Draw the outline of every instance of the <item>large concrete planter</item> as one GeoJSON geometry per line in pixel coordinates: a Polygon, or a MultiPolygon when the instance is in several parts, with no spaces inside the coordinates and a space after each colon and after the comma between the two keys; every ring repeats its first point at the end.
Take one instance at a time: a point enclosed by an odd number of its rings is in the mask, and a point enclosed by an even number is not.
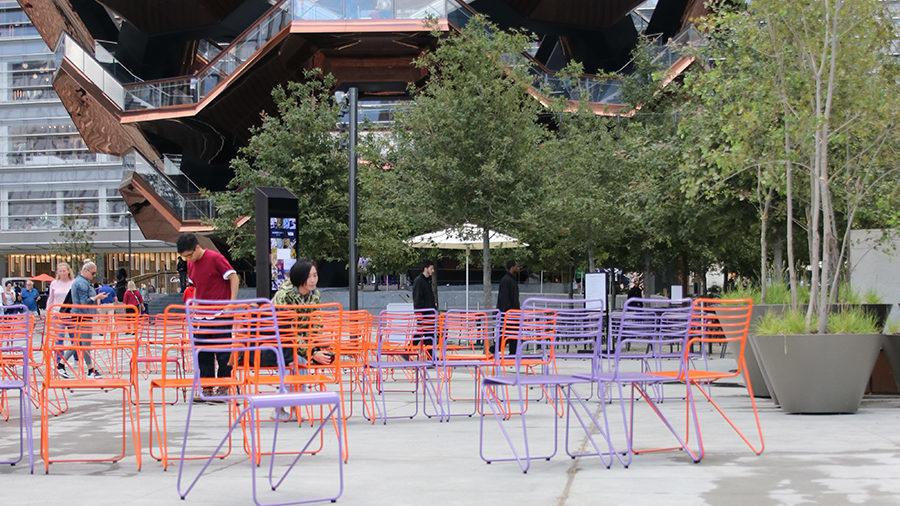
{"type": "Polygon", "coordinates": [[[780,404],[783,410],[790,413],[855,413],[858,409],[875,362],[883,342],[883,336],[879,334],[845,335],[838,334],[804,334],[800,335],[756,335],[750,337],[750,341],[770,389],[780,404]]]}
{"type": "Polygon", "coordinates": [[[882,348],[886,357],[898,391],[900,391],[900,335],[886,335],[882,336],[882,348]]]}
{"type": "MultiPolygon", "coordinates": [[[[754,392],[754,396],[764,398],[772,397],[773,401],[778,404],[777,396],[773,395],[772,388],[767,381],[767,376],[761,367],[752,346],[746,346],[745,351],[745,359],[747,370],[754,392]]],[[[876,321],[876,328],[882,329],[890,308],[890,304],[872,304],[848,305],[832,304],[829,311],[833,313],[849,307],[859,307],[867,314],[873,317],[876,321]]],[[[756,304],[752,310],[750,328],[751,335],[761,319],[770,312],[780,315],[789,310],[789,306],[781,304],[756,304]]],[[[892,371],[900,370],[900,356],[897,356],[896,363],[891,361],[892,371]]],[[[805,312],[806,304],[801,304],[799,310],[805,312]]],[[[895,371],[895,378],[899,378],[895,371]]]]}

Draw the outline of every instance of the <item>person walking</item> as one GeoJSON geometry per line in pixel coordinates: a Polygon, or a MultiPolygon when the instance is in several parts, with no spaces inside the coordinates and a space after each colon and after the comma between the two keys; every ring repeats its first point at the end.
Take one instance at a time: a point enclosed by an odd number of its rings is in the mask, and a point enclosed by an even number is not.
{"type": "MultiPolygon", "coordinates": [[[[628,290],[627,295],[627,299],[639,298],[643,298],[643,290],[641,286],[640,279],[635,276],[632,287],[628,290]]],[[[636,307],[643,307],[643,304],[640,302],[635,302],[632,304],[636,307]]]]}
{"type": "Polygon", "coordinates": [[[117,301],[117,296],[114,288],[110,285],[106,279],[101,279],[100,287],[97,290],[98,293],[104,293],[106,294],[100,303],[100,307],[98,308],[98,312],[104,314],[112,314],[116,311],[113,306],[117,301]]]}
{"type": "MultiPolygon", "coordinates": [[[[415,278],[413,286],[413,303],[414,309],[417,313],[421,310],[427,310],[432,309],[437,310],[437,306],[434,293],[432,289],[431,277],[434,273],[435,268],[433,260],[427,260],[423,262],[423,271],[415,278]]],[[[434,344],[434,334],[431,332],[422,332],[415,335],[415,340],[419,342],[420,349],[430,346],[433,352],[434,344]]],[[[424,315],[417,314],[417,320],[420,325],[424,325],[428,324],[427,319],[424,315]]]]}
{"type": "Polygon", "coordinates": [[[132,305],[138,308],[139,313],[144,313],[144,299],[141,293],[137,290],[136,285],[133,280],[130,280],[127,285],[127,289],[125,293],[123,303],[127,305],[132,305]]]}
{"type": "Polygon", "coordinates": [[[116,282],[115,287],[116,297],[118,301],[123,301],[125,292],[127,289],[127,272],[124,268],[120,268],[117,272],[116,277],[116,282]]]}
{"type": "Polygon", "coordinates": [[[176,265],[176,269],[178,273],[179,277],[180,287],[180,292],[184,293],[187,287],[188,271],[187,267],[187,263],[184,259],[179,257],[176,265]]]}
{"type": "Polygon", "coordinates": [[[35,290],[33,281],[29,280],[25,283],[25,288],[21,291],[20,296],[23,303],[31,314],[36,315],[40,313],[38,306],[38,301],[40,294],[36,288],[35,290]]]}
{"type": "MultiPolygon", "coordinates": [[[[92,286],[92,281],[97,272],[97,267],[92,261],[88,261],[83,264],[81,271],[72,284],[71,291],[72,304],[86,307],[73,307],[71,311],[73,316],[77,315],[78,321],[85,322],[98,312],[96,308],[87,306],[96,306],[108,294],[104,293],[98,294],[92,286]]],[[[64,355],[66,360],[73,355],[82,361],[83,366],[87,369],[87,378],[102,378],[102,374],[93,367],[92,359],[89,351],[82,348],[90,346],[93,336],[90,330],[90,324],[84,324],[85,329],[77,329],[74,337],[73,344],[83,349],[69,350],[64,355]]]]}
{"type": "Polygon", "coordinates": [[[423,270],[415,279],[413,285],[413,305],[414,309],[437,309],[434,293],[432,289],[431,277],[435,269],[433,260],[427,260],[423,262],[423,270]]]}
{"type": "Polygon", "coordinates": [[[12,281],[6,281],[2,296],[3,314],[13,314],[19,312],[19,308],[12,308],[9,307],[19,303],[18,299],[18,295],[14,289],[12,281]]]}
{"type": "MultiPolygon", "coordinates": [[[[519,266],[515,260],[509,260],[506,265],[507,271],[500,280],[497,301],[497,309],[503,314],[512,309],[520,309],[520,303],[518,281],[519,266]]],[[[513,355],[517,352],[518,339],[508,339],[509,354],[513,355]]],[[[498,350],[499,353],[505,354],[505,350],[498,350]]]]}
{"type": "MultiPolygon", "coordinates": [[[[187,272],[195,287],[195,298],[202,300],[225,301],[236,300],[240,281],[238,274],[221,253],[201,247],[197,236],[192,233],[184,233],[178,239],[176,245],[178,253],[187,263],[187,272]]],[[[230,352],[199,352],[198,363],[201,378],[224,378],[231,377],[230,352]]],[[[210,387],[204,387],[202,396],[228,395],[228,387],[220,387],[215,391],[210,387]]],[[[228,337],[227,335],[211,335],[209,339],[228,337]]]]}
{"type": "MultiPolygon", "coordinates": [[[[73,273],[68,263],[64,262],[58,262],[56,269],[56,278],[50,283],[46,306],[48,313],[53,306],[64,303],[74,281],[73,273]]],[[[66,369],[62,354],[58,354],[56,358],[57,362],[57,369],[59,376],[65,379],[72,378],[66,369]]],[[[57,345],[61,345],[68,336],[68,334],[64,329],[63,332],[57,336],[57,345]]],[[[60,328],[66,329],[71,326],[61,325],[60,328]]]]}

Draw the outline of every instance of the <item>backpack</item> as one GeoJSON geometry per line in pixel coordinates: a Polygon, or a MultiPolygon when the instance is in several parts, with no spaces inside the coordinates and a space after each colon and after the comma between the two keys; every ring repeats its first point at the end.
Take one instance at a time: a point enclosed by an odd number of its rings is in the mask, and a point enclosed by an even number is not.
{"type": "MultiPolygon", "coordinates": [[[[72,304],[73,302],[71,288],[67,293],[62,303],[65,305],[68,304],[72,304]]],[[[69,313],[71,312],[71,308],[69,307],[62,307],[58,310],[63,313],[69,313]]]]}

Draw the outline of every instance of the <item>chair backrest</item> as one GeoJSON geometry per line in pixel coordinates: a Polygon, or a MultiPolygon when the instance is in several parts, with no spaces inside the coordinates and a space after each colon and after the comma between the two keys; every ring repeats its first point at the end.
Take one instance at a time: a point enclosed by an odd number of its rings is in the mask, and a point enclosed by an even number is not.
{"type": "Polygon", "coordinates": [[[550,367],[555,365],[555,337],[557,321],[557,311],[542,309],[513,309],[505,312],[499,352],[501,363],[503,362],[507,341],[514,339],[518,341],[514,363],[516,376],[526,372],[522,368],[532,369],[536,366],[550,367]]]}
{"type": "Polygon", "coordinates": [[[276,312],[282,343],[293,348],[295,355],[294,359],[301,358],[310,367],[315,366],[319,373],[329,375],[333,383],[340,380],[335,360],[332,365],[315,365],[313,361],[313,350],[317,348],[326,348],[338,358],[341,354],[341,339],[343,319],[343,307],[338,303],[323,303],[303,305],[276,305],[276,312]],[[306,354],[302,358],[296,355],[300,350],[304,350],[306,354]]]}
{"type": "MultiPolygon", "coordinates": [[[[691,324],[692,302],[690,298],[676,299],[664,301],[647,299],[633,298],[628,299],[616,324],[611,326],[616,330],[613,338],[615,345],[615,370],[618,371],[619,360],[623,358],[643,358],[651,369],[656,371],[664,369],[661,360],[669,356],[664,350],[667,345],[677,346],[679,350],[685,349],[691,324]],[[642,344],[649,345],[644,353],[626,354],[625,351],[630,344],[642,344]]],[[[685,366],[685,358],[681,354],[677,371],[681,372],[685,366]]]]}
{"type": "Polygon", "coordinates": [[[438,332],[438,312],[433,309],[421,309],[413,311],[382,311],[378,317],[376,335],[376,352],[379,356],[386,352],[409,353],[416,353],[423,344],[426,350],[431,352],[432,359],[435,355],[435,342],[438,332]]]}
{"type": "Polygon", "coordinates": [[[693,301],[693,309],[690,328],[690,343],[696,342],[705,343],[719,343],[724,345],[730,343],[738,346],[738,370],[735,374],[740,374],[744,363],[743,359],[753,304],[752,299],[722,299],[698,298],[693,301]]]}
{"type": "Polygon", "coordinates": [[[34,322],[24,305],[13,305],[5,308],[18,308],[19,312],[0,315],[0,387],[7,385],[13,388],[22,388],[28,386],[29,376],[30,345],[34,322]]]}
{"type": "MultiPolygon", "coordinates": [[[[54,357],[62,356],[66,351],[89,352],[94,363],[100,366],[105,378],[110,379],[128,377],[131,381],[135,381],[140,315],[136,306],[119,304],[109,304],[104,308],[113,309],[111,313],[96,313],[97,305],[62,304],[51,306],[47,312],[45,334],[43,345],[45,365],[55,363],[54,357]],[[92,311],[93,312],[60,312],[61,309],[92,311]]],[[[85,364],[79,360],[77,369],[73,369],[76,375],[83,376],[85,364]]],[[[57,368],[49,367],[45,378],[57,375],[57,368]]]]}
{"type": "MultiPolygon", "coordinates": [[[[231,301],[190,299],[186,305],[187,328],[194,362],[197,363],[199,352],[230,352],[242,355],[243,360],[248,361],[251,354],[270,349],[275,355],[277,371],[280,379],[278,387],[281,392],[285,391],[284,379],[285,371],[284,359],[281,353],[282,345],[274,306],[270,300],[261,298],[231,301]]],[[[199,367],[194,367],[194,390],[199,390],[200,386],[199,367]]]]}
{"type": "MultiPolygon", "coordinates": [[[[542,309],[556,311],[556,321],[555,338],[559,345],[567,344],[571,347],[583,346],[592,352],[600,349],[602,343],[604,326],[604,314],[603,299],[573,299],[551,298],[528,298],[522,305],[523,309],[542,309]]],[[[582,353],[583,358],[590,358],[591,355],[582,353]]]]}
{"type": "Polygon", "coordinates": [[[501,314],[498,309],[489,309],[485,310],[448,310],[442,315],[440,323],[440,352],[439,359],[444,362],[453,361],[455,355],[465,354],[470,359],[474,359],[476,355],[483,355],[485,359],[496,353],[497,339],[500,330],[501,314]],[[484,345],[489,342],[489,346],[484,345]]]}
{"type": "Polygon", "coordinates": [[[367,351],[370,341],[372,322],[372,315],[366,310],[342,311],[341,336],[341,350],[343,355],[352,355],[363,357],[367,351]]]}

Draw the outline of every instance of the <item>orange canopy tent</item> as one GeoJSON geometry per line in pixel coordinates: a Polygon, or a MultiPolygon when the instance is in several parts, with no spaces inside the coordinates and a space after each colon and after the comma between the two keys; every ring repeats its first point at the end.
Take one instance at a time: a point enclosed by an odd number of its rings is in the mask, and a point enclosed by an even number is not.
{"type": "Polygon", "coordinates": [[[55,278],[47,274],[42,273],[42,274],[37,275],[30,278],[29,279],[33,281],[50,282],[54,281],[55,278]]]}

